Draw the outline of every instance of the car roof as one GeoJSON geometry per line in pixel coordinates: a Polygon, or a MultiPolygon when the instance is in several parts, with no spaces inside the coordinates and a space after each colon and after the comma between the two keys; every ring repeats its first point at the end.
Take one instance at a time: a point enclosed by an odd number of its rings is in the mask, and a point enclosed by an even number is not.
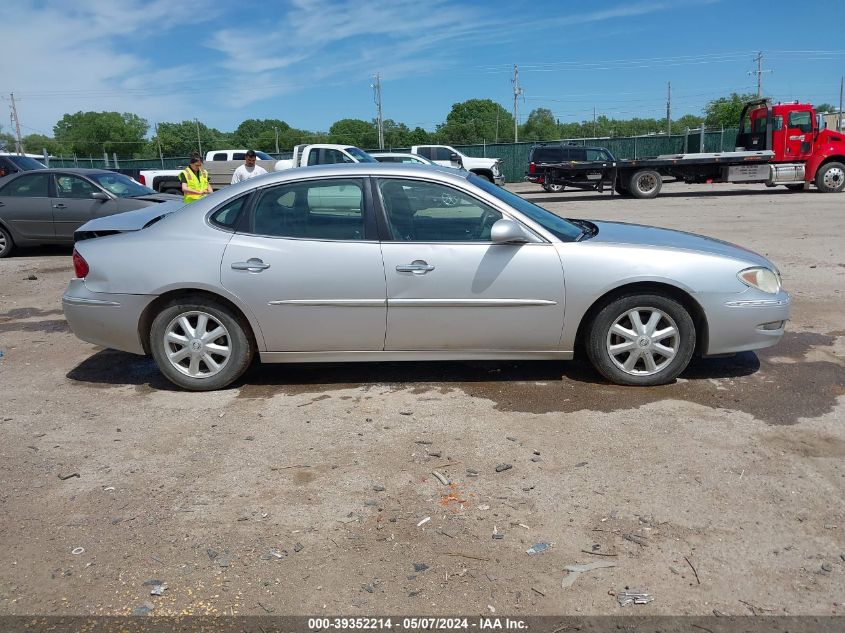
{"type": "MultiPolygon", "coordinates": [[[[422,174],[433,175],[443,180],[468,180],[470,172],[460,171],[450,168],[437,165],[397,163],[366,162],[368,163],[343,163],[300,167],[270,172],[260,177],[263,184],[276,182],[280,183],[304,178],[327,177],[348,177],[387,176],[418,178],[422,174]]],[[[230,186],[247,188],[248,183],[255,183],[255,178],[230,186]]]]}
{"type": "Polygon", "coordinates": [[[30,171],[19,172],[17,175],[21,175],[29,173],[47,174],[54,173],[66,173],[82,175],[107,174],[116,174],[120,173],[105,169],[89,168],[48,168],[30,171]]]}

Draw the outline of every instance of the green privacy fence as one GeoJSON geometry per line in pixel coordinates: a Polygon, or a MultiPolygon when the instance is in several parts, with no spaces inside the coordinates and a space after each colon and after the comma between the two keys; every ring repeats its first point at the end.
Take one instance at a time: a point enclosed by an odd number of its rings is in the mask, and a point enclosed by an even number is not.
{"type": "MultiPolygon", "coordinates": [[[[714,130],[705,130],[703,136],[703,150],[701,130],[691,130],[669,136],[663,135],[651,135],[632,137],[565,139],[558,142],[583,146],[606,147],[617,159],[629,159],[653,157],[665,154],[734,151],[738,129],[734,128],[714,130]]],[[[527,168],[531,149],[535,142],[469,145],[455,145],[454,147],[468,156],[479,157],[494,157],[502,159],[504,174],[507,182],[518,182],[522,180],[527,168]]],[[[125,169],[173,169],[185,167],[189,161],[186,156],[160,159],[130,159],[118,161],[118,167],[125,169]]],[[[94,168],[115,167],[112,158],[107,166],[104,157],[59,157],[50,159],[50,167],[90,167],[94,168]]],[[[292,154],[290,151],[272,155],[278,159],[290,159],[292,154]]],[[[409,151],[410,148],[394,148],[394,151],[409,151]]]]}

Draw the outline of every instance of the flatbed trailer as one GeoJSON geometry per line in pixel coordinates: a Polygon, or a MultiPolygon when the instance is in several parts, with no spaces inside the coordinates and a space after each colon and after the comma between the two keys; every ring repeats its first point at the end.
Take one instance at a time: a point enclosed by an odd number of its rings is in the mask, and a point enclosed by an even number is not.
{"type": "Polygon", "coordinates": [[[653,198],[659,194],[664,178],[671,178],[691,184],[696,183],[728,182],[737,183],[764,183],[772,186],[782,184],[794,189],[804,189],[804,165],[780,165],[773,163],[774,153],[769,150],[755,151],[743,151],[664,155],[653,158],[606,161],[569,161],[562,163],[542,163],[537,165],[536,170],[542,173],[546,183],[600,191],[608,189],[616,193],[642,198],[653,198]]]}

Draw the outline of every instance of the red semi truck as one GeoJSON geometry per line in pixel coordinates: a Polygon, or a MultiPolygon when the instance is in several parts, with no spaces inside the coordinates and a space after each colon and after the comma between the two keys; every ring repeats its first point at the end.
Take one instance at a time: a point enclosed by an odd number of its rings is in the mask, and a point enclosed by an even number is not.
{"type": "Polygon", "coordinates": [[[747,103],[742,112],[735,151],[729,152],[664,155],[653,158],[629,160],[579,161],[540,164],[532,167],[548,185],[565,185],[585,181],[585,175],[598,191],[610,187],[618,193],[639,198],[655,198],[661,189],[664,176],[690,183],[727,182],[742,183],[763,183],[769,186],[783,185],[792,190],[808,189],[813,184],[822,192],[839,192],[845,189],[845,134],[825,128],[823,119],[810,104],[793,103],[772,105],[770,100],[762,99],[747,103]]]}

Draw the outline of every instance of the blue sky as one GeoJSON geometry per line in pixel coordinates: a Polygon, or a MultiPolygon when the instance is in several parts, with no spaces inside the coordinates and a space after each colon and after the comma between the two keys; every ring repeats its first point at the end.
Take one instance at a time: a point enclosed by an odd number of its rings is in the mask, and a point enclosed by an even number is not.
{"type": "Polygon", "coordinates": [[[454,103],[473,98],[490,98],[513,110],[513,68],[516,63],[525,99],[519,102],[520,122],[535,108],[548,108],[562,121],[591,120],[593,111],[617,118],[665,116],[667,82],[672,81],[674,119],[686,113],[700,113],[707,101],[734,91],[756,92],[754,55],[764,53],[764,93],[777,99],[838,103],[840,78],[845,74],[845,4],[819,1],[669,0],[550,1],[366,0],[213,1],[131,0],[12,0],[0,4],[6,54],[0,62],[3,131],[9,131],[8,93],[15,92],[23,133],[52,133],[53,124],[66,112],[113,110],[136,113],[151,122],[198,119],[226,132],[246,118],[281,118],[293,127],[324,132],[339,118],[374,119],[373,74],[380,74],[384,118],[431,130],[444,121],[454,103]]]}

